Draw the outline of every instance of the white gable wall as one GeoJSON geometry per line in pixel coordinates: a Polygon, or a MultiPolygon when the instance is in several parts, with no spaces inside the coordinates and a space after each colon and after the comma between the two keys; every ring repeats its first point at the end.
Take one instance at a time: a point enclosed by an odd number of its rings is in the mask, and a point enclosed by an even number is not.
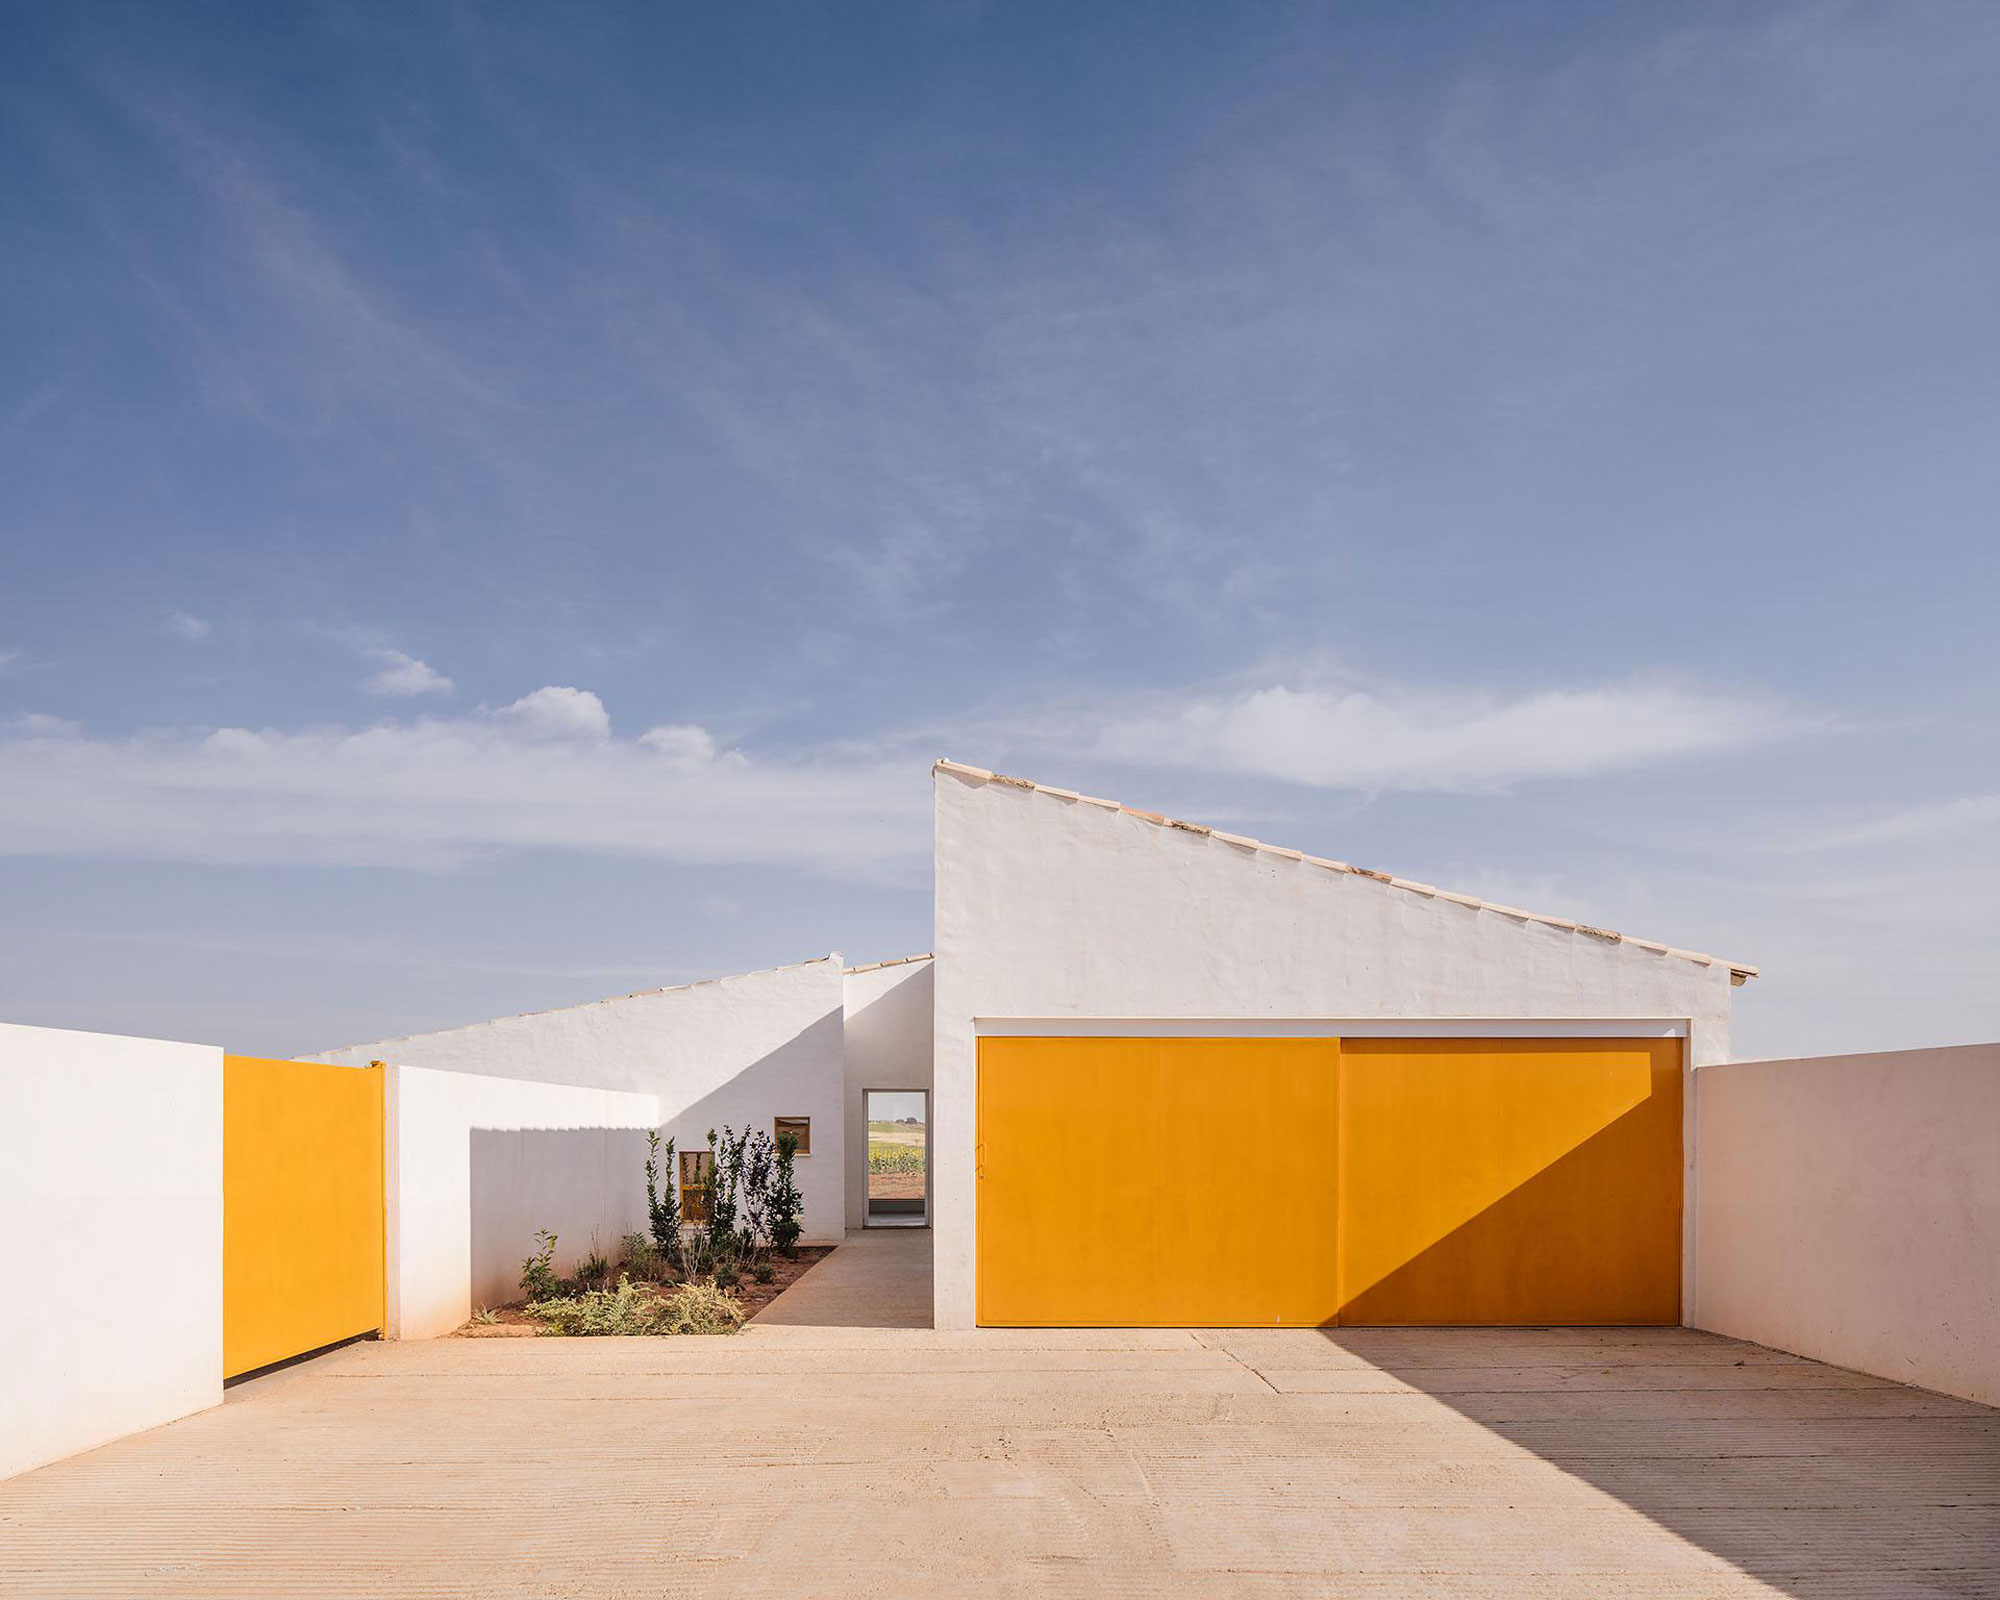
{"type": "MultiPolygon", "coordinates": [[[[939,1328],[973,1325],[975,1058],[978,1019],[1153,1018],[1314,1020],[1487,1018],[1668,1020],[1686,1023],[1690,1067],[1728,1059],[1729,969],[1393,887],[1378,880],[1159,824],[1113,808],[939,768],[935,774],[935,1081],[932,1130],[936,1317],[939,1328]]],[[[1684,1302],[1692,1322],[1694,1172],[1689,1154],[1684,1302]]]]}
{"type": "MultiPolygon", "coordinates": [[[[813,1153],[797,1162],[806,1242],[839,1242],[845,1230],[843,972],[838,956],[788,967],[332,1051],[311,1059],[363,1065],[370,1060],[499,1078],[657,1096],[663,1136],[673,1137],[681,1149],[704,1147],[708,1129],[756,1127],[768,1132],[776,1116],[810,1116],[813,1153]]],[[[643,1175],[635,1167],[631,1181],[642,1193],[643,1175]]]]}

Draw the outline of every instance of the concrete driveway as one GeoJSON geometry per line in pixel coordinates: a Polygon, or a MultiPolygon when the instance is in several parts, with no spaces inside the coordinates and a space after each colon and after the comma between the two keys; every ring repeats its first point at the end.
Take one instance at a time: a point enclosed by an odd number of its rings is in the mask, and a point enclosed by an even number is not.
{"type": "MultiPolygon", "coordinates": [[[[2000,1595],[2000,1412],[1684,1330],[1606,1331],[939,1332],[773,1322],[728,1340],[492,1340],[360,1345],[236,1390],[221,1408],[0,1485],[0,1594],[19,1595],[542,1596],[1038,1594],[1104,1596],[2000,1595]]],[[[835,1254],[803,1283],[841,1263],[879,1273],[889,1258],[872,1245],[835,1254]]]]}

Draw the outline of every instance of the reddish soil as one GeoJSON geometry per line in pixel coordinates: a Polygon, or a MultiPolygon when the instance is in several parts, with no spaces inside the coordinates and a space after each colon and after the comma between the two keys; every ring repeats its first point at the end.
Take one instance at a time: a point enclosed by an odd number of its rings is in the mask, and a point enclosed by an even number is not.
{"type": "MultiPolygon", "coordinates": [[[[766,1259],[774,1270],[771,1283],[759,1283],[754,1276],[746,1272],[730,1292],[743,1307],[746,1319],[755,1315],[820,1260],[830,1253],[834,1246],[801,1246],[793,1259],[774,1254],[766,1259]]],[[[542,1336],[542,1325],[527,1315],[524,1304],[517,1302],[494,1309],[499,1319],[494,1323],[469,1322],[458,1329],[455,1336],[477,1338],[542,1336]]],[[[659,1286],[664,1289],[671,1288],[677,1279],[659,1286]]]]}

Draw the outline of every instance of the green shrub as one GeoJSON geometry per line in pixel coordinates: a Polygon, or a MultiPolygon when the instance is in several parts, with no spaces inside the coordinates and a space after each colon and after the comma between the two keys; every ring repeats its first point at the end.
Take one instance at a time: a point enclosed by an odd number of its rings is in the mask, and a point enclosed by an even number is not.
{"type": "Polygon", "coordinates": [[[675,1167],[675,1142],[670,1138],[665,1142],[664,1152],[667,1181],[663,1190],[660,1183],[662,1144],[657,1129],[648,1133],[648,1156],[645,1166],[647,1212],[649,1228],[654,1246],[664,1256],[672,1256],[678,1243],[682,1225],[675,1167]]]}
{"type": "Polygon", "coordinates": [[[657,1244],[646,1235],[634,1232],[624,1235],[619,1243],[623,1270],[645,1281],[662,1282],[669,1274],[669,1264],[657,1244]]]}
{"type": "Polygon", "coordinates": [[[490,1326],[499,1324],[501,1320],[499,1312],[493,1308],[481,1307],[474,1311],[471,1321],[477,1325],[490,1326]]]}
{"type": "Polygon", "coordinates": [[[530,1301],[547,1299],[559,1293],[560,1283],[552,1265],[557,1236],[545,1228],[536,1232],[538,1249],[524,1261],[520,1282],[525,1298],[530,1301]]]}
{"type": "Polygon", "coordinates": [[[795,1183],[794,1164],[798,1146],[796,1138],[787,1133],[776,1141],[776,1168],[768,1208],[770,1237],[773,1245],[788,1257],[794,1255],[802,1230],[801,1220],[802,1200],[795,1183]]]}
{"type": "Polygon", "coordinates": [[[740,1280],[740,1269],[734,1261],[726,1260],[717,1264],[712,1275],[714,1284],[724,1290],[732,1289],[740,1280]]]}
{"type": "Polygon", "coordinates": [[[737,1230],[739,1183],[750,1130],[738,1135],[726,1124],[719,1142],[712,1128],[708,1136],[712,1159],[711,1179],[709,1184],[707,1230],[711,1255],[719,1262],[734,1256],[738,1247],[737,1230]]]}
{"type": "Polygon", "coordinates": [[[767,1261],[759,1261],[752,1269],[752,1276],[759,1284],[767,1284],[773,1281],[775,1277],[775,1268],[767,1261]]]}
{"type": "Polygon", "coordinates": [[[713,1284],[683,1285],[663,1295],[649,1286],[634,1284],[628,1275],[621,1274],[616,1290],[589,1291],[572,1296],[556,1296],[531,1303],[527,1309],[545,1335],[576,1337],[619,1337],[734,1333],[742,1326],[745,1311],[738,1301],[713,1284]]]}
{"type": "Polygon", "coordinates": [[[755,1259],[769,1244],[768,1219],[775,1169],[775,1146],[771,1135],[760,1130],[746,1137],[741,1160],[741,1208],[744,1225],[738,1236],[739,1251],[747,1259],[755,1259]]]}
{"type": "Polygon", "coordinates": [[[597,1289],[606,1287],[610,1280],[611,1268],[609,1260],[594,1246],[579,1267],[574,1279],[580,1287],[597,1289]]]}
{"type": "Polygon", "coordinates": [[[660,1332],[684,1335],[717,1335],[736,1333],[742,1326],[745,1315],[743,1306],[732,1296],[713,1284],[685,1284],[668,1293],[661,1303],[663,1325],[660,1332]]]}
{"type": "Polygon", "coordinates": [[[662,1301],[651,1290],[633,1284],[628,1276],[621,1274],[616,1290],[592,1290],[573,1296],[558,1296],[531,1302],[527,1313],[541,1323],[544,1334],[580,1337],[607,1336],[644,1336],[662,1332],[662,1301]]]}

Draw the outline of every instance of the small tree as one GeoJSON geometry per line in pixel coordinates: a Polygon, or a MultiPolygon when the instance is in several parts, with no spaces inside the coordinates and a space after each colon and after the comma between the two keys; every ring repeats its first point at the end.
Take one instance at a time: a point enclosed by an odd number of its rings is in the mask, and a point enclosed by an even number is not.
{"type": "Polygon", "coordinates": [[[776,1140],[775,1175],[770,1195],[768,1228],[771,1240],[779,1251],[789,1257],[794,1255],[802,1230],[801,1221],[802,1201],[795,1184],[794,1163],[799,1143],[794,1135],[784,1134],[776,1140]]]}
{"type": "Polygon", "coordinates": [[[743,1254],[753,1259],[771,1243],[768,1226],[775,1166],[775,1146],[770,1135],[760,1130],[747,1138],[742,1162],[741,1205],[744,1225],[739,1236],[743,1254]]]}
{"type": "Polygon", "coordinates": [[[646,1197],[649,1228],[653,1242],[662,1255],[672,1258],[678,1251],[681,1231],[680,1203],[675,1178],[675,1143],[670,1137],[664,1147],[667,1183],[663,1194],[660,1187],[661,1157],[662,1148],[658,1130],[648,1132],[648,1155],[645,1165],[646,1197]]]}
{"type": "Polygon", "coordinates": [[[726,1124],[719,1142],[713,1130],[709,1134],[712,1163],[708,1209],[708,1231],[711,1253],[718,1266],[727,1261],[737,1248],[738,1191],[748,1130],[738,1136],[726,1124]]]}

